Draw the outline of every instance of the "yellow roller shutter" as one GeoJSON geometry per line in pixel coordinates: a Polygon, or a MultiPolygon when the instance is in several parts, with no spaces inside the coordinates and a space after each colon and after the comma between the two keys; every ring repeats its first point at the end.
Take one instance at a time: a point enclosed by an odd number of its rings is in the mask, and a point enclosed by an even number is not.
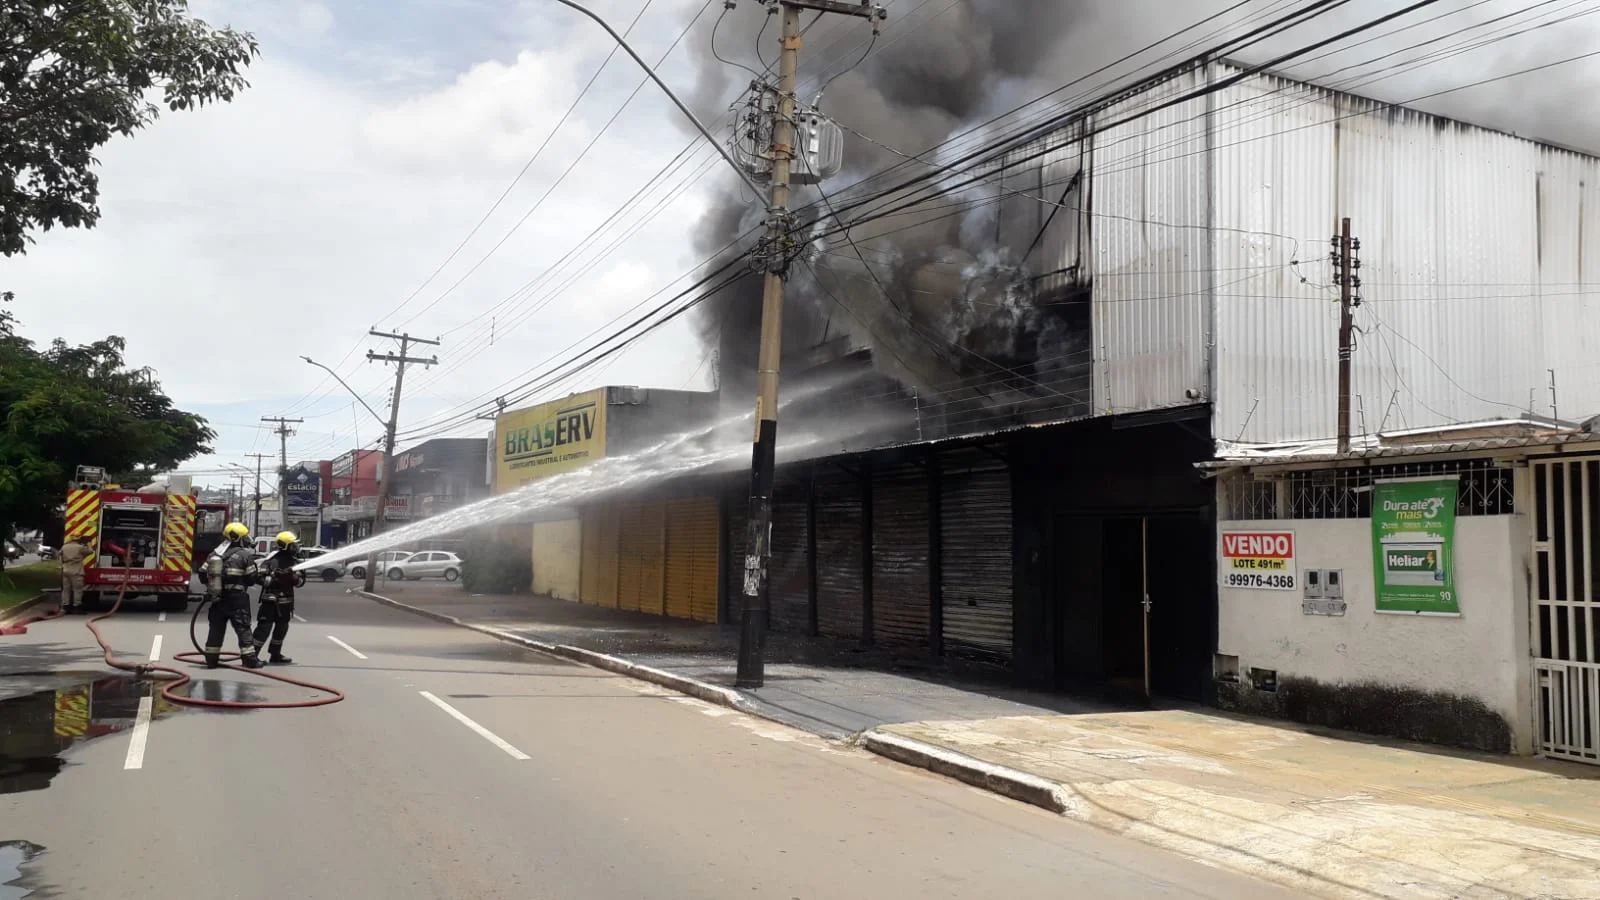
{"type": "Polygon", "coordinates": [[[658,614],[664,613],[664,576],[665,504],[659,500],[623,505],[620,510],[618,595],[620,608],[658,614]]]}
{"type": "Polygon", "coordinates": [[[717,622],[720,555],[719,550],[719,514],[716,500],[709,498],[692,498],[670,501],[667,508],[667,615],[709,622],[717,622]]]}
{"type": "Polygon", "coordinates": [[[585,509],[583,516],[581,587],[580,597],[583,603],[616,609],[618,602],[618,516],[614,506],[599,506],[585,509]]]}

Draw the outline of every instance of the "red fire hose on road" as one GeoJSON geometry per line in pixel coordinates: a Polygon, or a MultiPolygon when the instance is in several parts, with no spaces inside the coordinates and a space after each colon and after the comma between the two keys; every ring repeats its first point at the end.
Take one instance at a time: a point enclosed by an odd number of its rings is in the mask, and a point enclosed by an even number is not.
{"type": "MultiPolygon", "coordinates": [[[[297,701],[238,701],[203,699],[173,692],[192,681],[191,675],[183,670],[157,664],[124,662],[115,658],[111,647],[95,624],[116,615],[127,593],[124,585],[110,610],[87,620],[86,625],[102,649],[105,663],[116,669],[133,672],[141,676],[156,672],[176,676],[161,688],[162,697],[176,704],[201,707],[235,709],[270,709],[303,708],[332,704],[346,699],[344,693],[331,687],[259,669],[249,669],[224,662],[223,668],[250,673],[281,682],[325,693],[329,696],[297,701]]],[[[211,600],[207,598],[197,606],[190,623],[190,636],[195,651],[175,653],[174,659],[192,663],[204,663],[204,653],[196,637],[196,624],[201,610],[211,600]]],[[[239,653],[223,653],[222,660],[238,660],[239,653]]]]}

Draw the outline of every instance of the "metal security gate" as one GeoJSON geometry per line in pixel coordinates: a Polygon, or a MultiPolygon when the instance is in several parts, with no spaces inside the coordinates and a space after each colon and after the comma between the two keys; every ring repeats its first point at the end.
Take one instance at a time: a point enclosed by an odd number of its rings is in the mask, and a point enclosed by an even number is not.
{"type": "Polygon", "coordinates": [[[771,549],[772,556],[769,565],[769,628],[774,631],[798,634],[808,633],[810,629],[810,573],[807,503],[808,485],[802,482],[781,484],[776,488],[772,520],[771,549]]]}
{"type": "Polygon", "coordinates": [[[1009,664],[1013,648],[1013,542],[1011,480],[1006,464],[992,457],[977,453],[943,460],[941,511],[943,638],[946,654],[1009,664]]]}
{"type": "Polygon", "coordinates": [[[1534,462],[1532,469],[1536,507],[1534,551],[1534,618],[1532,628],[1540,749],[1546,755],[1600,765],[1600,593],[1600,457],[1534,462]]]}

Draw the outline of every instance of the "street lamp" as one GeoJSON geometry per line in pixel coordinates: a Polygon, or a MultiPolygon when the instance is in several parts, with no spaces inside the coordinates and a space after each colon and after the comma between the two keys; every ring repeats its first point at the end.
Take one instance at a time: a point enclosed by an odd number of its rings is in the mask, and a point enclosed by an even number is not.
{"type": "MultiPolygon", "coordinates": [[[[388,434],[393,435],[394,424],[380,415],[332,369],[307,356],[301,355],[304,361],[327,372],[383,426],[388,434]]],[[[364,590],[371,592],[375,587],[375,571],[378,561],[378,553],[375,549],[368,554],[364,576],[364,590]]],[[[383,461],[384,471],[382,476],[386,479],[391,477],[392,461],[386,452],[383,461]]],[[[352,489],[355,475],[352,471],[352,489]]]]}

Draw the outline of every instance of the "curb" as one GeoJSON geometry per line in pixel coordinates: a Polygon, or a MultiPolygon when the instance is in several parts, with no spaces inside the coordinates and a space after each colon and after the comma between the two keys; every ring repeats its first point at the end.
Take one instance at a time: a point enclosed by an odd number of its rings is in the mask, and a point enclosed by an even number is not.
{"type": "Polygon", "coordinates": [[[42,604],[53,595],[47,593],[43,593],[32,598],[17,603],[0,615],[0,635],[19,635],[27,633],[27,625],[40,621],[45,617],[37,616],[27,616],[23,614],[42,604]]]}
{"type": "Polygon", "coordinates": [[[1085,806],[1062,785],[1022,771],[982,761],[936,745],[873,729],[862,733],[856,744],[868,751],[896,762],[952,778],[972,786],[1057,813],[1080,819],[1089,818],[1085,806]]]}
{"type": "Polygon", "coordinates": [[[407,604],[365,590],[354,590],[355,594],[416,615],[475,631],[509,643],[514,643],[533,650],[658,685],[710,703],[776,721],[759,710],[737,691],[629,661],[625,659],[574,646],[553,644],[491,627],[464,621],[456,617],[407,604]]]}

